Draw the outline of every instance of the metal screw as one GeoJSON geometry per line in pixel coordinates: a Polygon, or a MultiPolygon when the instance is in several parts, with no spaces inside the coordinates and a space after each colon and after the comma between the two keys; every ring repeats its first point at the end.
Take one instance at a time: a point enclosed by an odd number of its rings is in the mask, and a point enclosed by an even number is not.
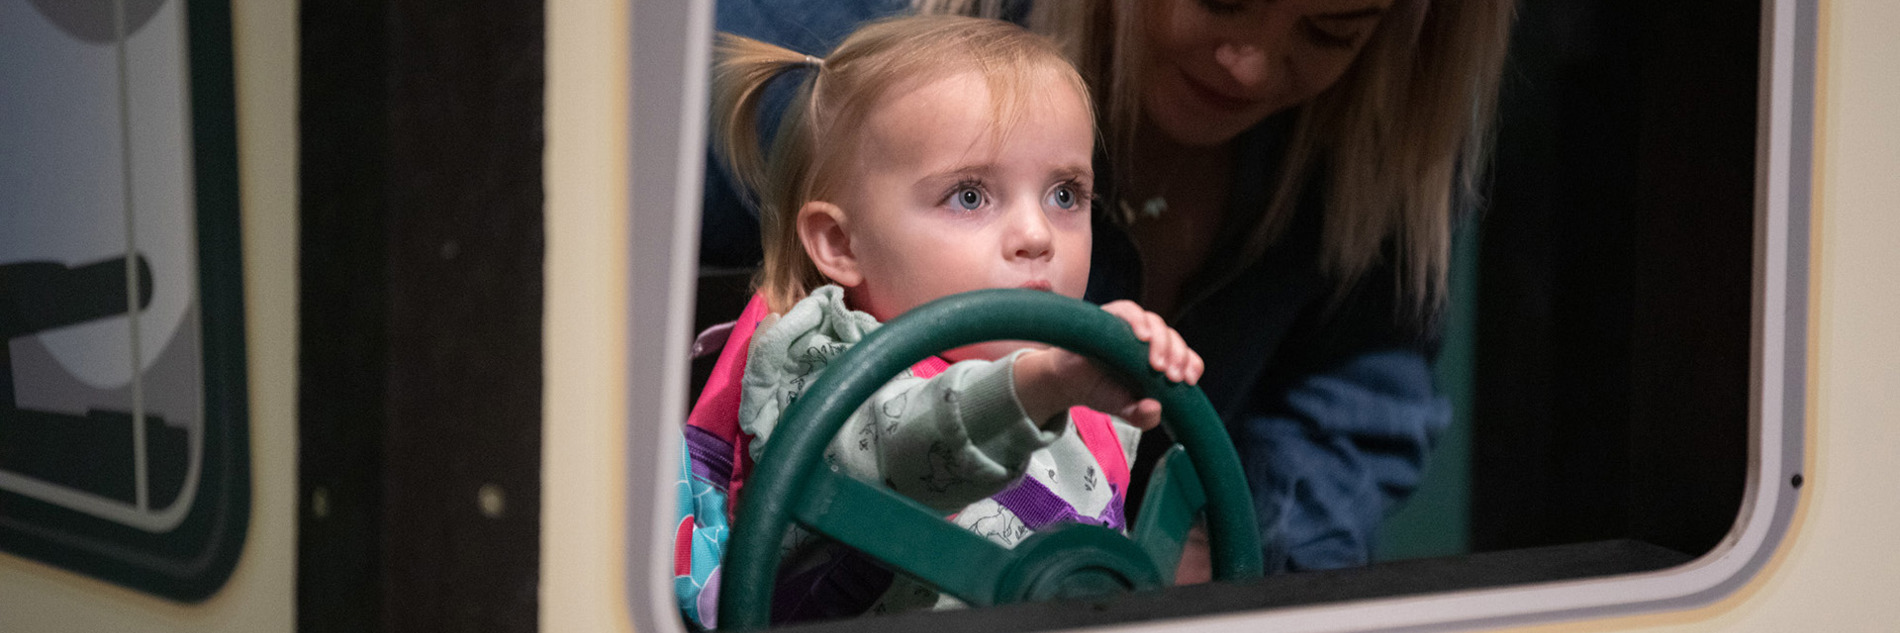
{"type": "Polygon", "coordinates": [[[314,517],[318,519],[326,519],[330,512],[330,507],[329,492],[326,487],[319,486],[314,489],[311,496],[310,505],[311,512],[314,517]]]}
{"type": "Polygon", "coordinates": [[[477,497],[478,505],[483,515],[491,519],[497,519],[501,517],[505,510],[506,503],[504,490],[496,484],[490,483],[480,487],[477,497]]]}

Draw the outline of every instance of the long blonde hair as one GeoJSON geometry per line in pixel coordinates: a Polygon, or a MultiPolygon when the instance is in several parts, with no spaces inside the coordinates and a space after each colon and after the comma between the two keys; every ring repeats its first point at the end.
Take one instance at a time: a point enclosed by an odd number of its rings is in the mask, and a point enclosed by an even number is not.
{"type": "MultiPolygon", "coordinates": [[[[1513,0],[1394,0],[1352,65],[1331,88],[1293,110],[1294,124],[1272,200],[1251,229],[1244,256],[1254,258],[1285,231],[1311,178],[1324,174],[1319,193],[1325,202],[1320,266],[1343,292],[1380,261],[1389,240],[1397,252],[1397,288],[1417,314],[1432,314],[1445,298],[1453,212],[1477,205],[1489,156],[1497,90],[1514,9],[1513,0]]],[[[1139,0],[1047,0],[1035,3],[1024,20],[1032,30],[1050,34],[1074,60],[1096,92],[1116,176],[1124,181],[1137,165],[1130,154],[1140,117],[1138,69],[1142,41],[1133,19],[1139,0]]],[[[1010,4],[1002,0],[912,0],[920,12],[998,15],[1010,4]]]]}
{"type": "Polygon", "coordinates": [[[992,133],[1005,135],[1016,118],[1022,100],[1046,87],[1032,83],[1053,74],[1066,80],[1079,96],[1090,95],[1084,81],[1054,43],[1017,25],[999,20],[949,15],[901,16],[865,24],[824,59],[728,33],[719,35],[713,72],[713,119],[715,150],[759,204],[764,258],[755,285],[773,311],[782,313],[826,281],[805,251],[797,233],[796,215],[806,202],[826,199],[836,193],[860,141],[862,122],[884,96],[963,72],[978,72],[988,84],[994,111],[992,133]],[[765,86],[778,76],[802,68],[811,68],[783,115],[768,157],[760,150],[759,110],[765,86]]]}

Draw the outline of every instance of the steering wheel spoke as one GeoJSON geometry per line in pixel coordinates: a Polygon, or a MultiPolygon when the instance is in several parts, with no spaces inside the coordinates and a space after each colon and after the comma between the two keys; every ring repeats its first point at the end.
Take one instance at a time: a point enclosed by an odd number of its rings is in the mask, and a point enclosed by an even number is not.
{"type": "Polygon", "coordinates": [[[1167,451],[1158,463],[1149,482],[1137,523],[1129,535],[1154,563],[1167,584],[1172,582],[1195,518],[1206,508],[1207,500],[1192,462],[1180,446],[1174,446],[1167,451]]]}
{"type": "Polygon", "coordinates": [[[856,549],[881,562],[918,579],[975,607],[996,604],[996,591],[1004,571],[1011,566],[1013,552],[940,517],[922,504],[827,468],[815,468],[800,502],[791,509],[795,520],[813,530],[856,549]]]}

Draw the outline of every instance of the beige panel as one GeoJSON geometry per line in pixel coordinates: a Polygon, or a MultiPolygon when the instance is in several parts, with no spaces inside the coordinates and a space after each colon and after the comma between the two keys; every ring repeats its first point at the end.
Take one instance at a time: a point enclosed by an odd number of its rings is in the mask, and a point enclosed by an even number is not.
{"type": "Polygon", "coordinates": [[[542,631],[632,631],[626,605],[627,394],[626,341],[628,296],[628,159],[629,29],[626,3],[604,0],[547,2],[547,57],[545,173],[547,238],[543,440],[542,551],[540,622],[542,631]]]}

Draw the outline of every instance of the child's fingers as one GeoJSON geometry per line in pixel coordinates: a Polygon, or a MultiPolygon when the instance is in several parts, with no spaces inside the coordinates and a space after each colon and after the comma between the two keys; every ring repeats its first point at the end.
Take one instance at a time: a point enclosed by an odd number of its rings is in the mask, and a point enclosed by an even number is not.
{"type": "Polygon", "coordinates": [[[1200,358],[1186,343],[1184,339],[1157,314],[1147,311],[1131,301],[1122,300],[1103,305],[1102,309],[1122,319],[1129,324],[1138,339],[1149,343],[1149,362],[1153,368],[1167,376],[1170,381],[1195,384],[1205,367],[1200,358]]]}
{"type": "Polygon", "coordinates": [[[1182,343],[1182,336],[1176,334],[1172,328],[1159,336],[1155,336],[1155,342],[1151,342],[1155,354],[1159,355],[1157,369],[1161,369],[1161,373],[1169,374],[1169,379],[1173,382],[1180,382],[1187,376],[1182,376],[1182,350],[1188,350],[1188,344],[1182,343]]]}
{"type": "Polygon", "coordinates": [[[1174,350],[1177,344],[1173,332],[1158,315],[1148,312],[1144,312],[1144,319],[1151,331],[1151,335],[1147,340],[1149,347],[1149,361],[1155,370],[1170,374],[1170,379],[1174,379],[1170,371],[1169,359],[1175,354],[1174,350]]]}
{"type": "Polygon", "coordinates": [[[1172,328],[1164,328],[1151,343],[1156,368],[1164,372],[1172,382],[1185,382],[1190,379],[1191,361],[1195,354],[1178,332],[1172,328]]]}
{"type": "Polygon", "coordinates": [[[1161,416],[1161,407],[1157,400],[1145,398],[1126,406],[1119,414],[1125,421],[1142,430],[1151,429],[1159,425],[1161,416]]]}
{"type": "Polygon", "coordinates": [[[1183,353],[1187,348],[1184,342],[1174,330],[1164,326],[1151,342],[1151,361],[1156,369],[1165,373],[1170,381],[1179,382],[1184,378],[1184,370],[1183,353]]]}
{"type": "Polygon", "coordinates": [[[1185,341],[1178,333],[1171,330],[1179,344],[1178,350],[1177,363],[1181,373],[1181,381],[1191,385],[1197,383],[1201,370],[1201,360],[1199,356],[1185,341]]]}
{"type": "Polygon", "coordinates": [[[1129,324],[1138,340],[1148,341],[1152,334],[1151,324],[1146,318],[1147,312],[1131,301],[1119,300],[1101,306],[1103,310],[1108,312],[1122,319],[1129,324]]]}

